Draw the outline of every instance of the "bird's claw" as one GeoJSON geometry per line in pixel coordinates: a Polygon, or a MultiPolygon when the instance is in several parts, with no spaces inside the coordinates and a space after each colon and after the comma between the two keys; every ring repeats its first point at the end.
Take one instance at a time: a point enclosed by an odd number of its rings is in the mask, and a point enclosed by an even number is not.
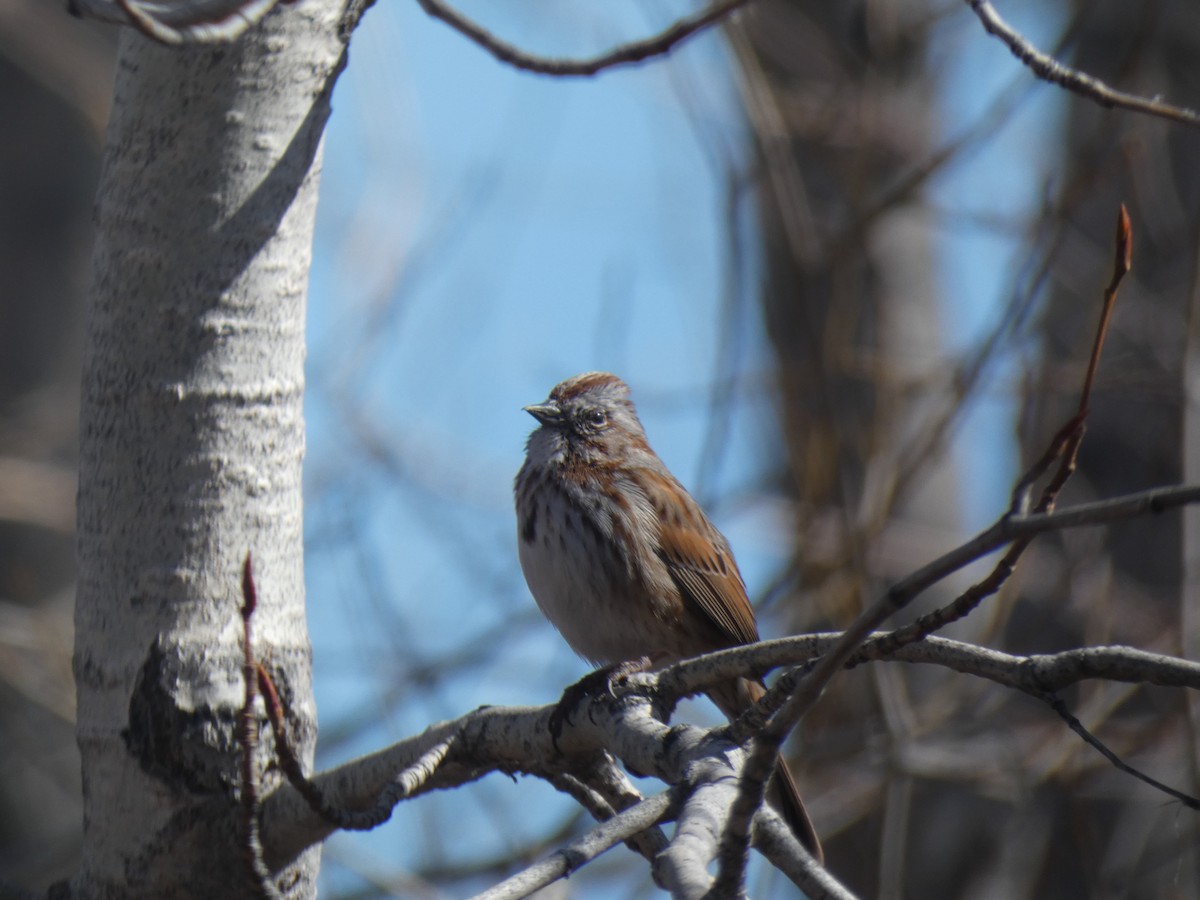
{"type": "Polygon", "coordinates": [[[642,657],[634,660],[625,661],[597,669],[566,688],[550,717],[548,727],[555,750],[560,753],[559,741],[565,727],[571,724],[573,712],[586,700],[602,693],[611,698],[616,698],[614,684],[628,675],[645,670],[651,662],[648,657],[642,657]]]}

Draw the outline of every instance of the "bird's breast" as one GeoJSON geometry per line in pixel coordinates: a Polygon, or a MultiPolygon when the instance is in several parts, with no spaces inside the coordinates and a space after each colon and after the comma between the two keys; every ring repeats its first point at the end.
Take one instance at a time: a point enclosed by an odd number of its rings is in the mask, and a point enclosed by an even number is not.
{"type": "Polygon", "coordinates": [[[670,652],[671,634],[669,619],[678,616],[681,600],[659,559],[646,544],[653,538],[629,508],[607,503],[602,497],[579,497],[580,491],[570,491],[543,482],[528,492],[518,511],[519,556],[528,586],[541,611],[576,652],[593,663],[606,665],[643,656],[660,657],[670,652]]]}

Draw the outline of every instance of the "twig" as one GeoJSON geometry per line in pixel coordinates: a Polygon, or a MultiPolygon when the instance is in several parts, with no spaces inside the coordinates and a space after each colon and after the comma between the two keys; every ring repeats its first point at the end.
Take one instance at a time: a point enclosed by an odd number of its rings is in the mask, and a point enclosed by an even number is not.
{"type": "Polygon", "coordinates": [[[1113,272],[1104,294],[1104,302],[1096,339],[1094,343],[1078,407],[1080,413],[1087,415],[1091,391],[1099,362],[1100,353],[1104,344],[1120,284],[1131,269],[1132,257],[1132,231],[1129,216],[1125,205],[1121,203],[1116,229],[1116,247],[1113,272]]]}
{"type": "MultiPolygon", "coordinates": [[[[1026,472],[1013,491],[1009,515],[1029,510],[1031,491],[1057,458],[1059,465],[1053,477],[1043,490],[1035,509],[1038,514],[1052,513],[1062,489],[1075,470],[1078,452],[1085,434],[1090,397],[1120,284],[1131,268],[1132,252],[1132,232],[1127,210],[1122,203],[1118,213],[1114,249],[1113,273],[1104,291],[1101,313],[1094,338],[1076,412],[1053,438],[1042,457],[1026,472]]],[[[985,579],[973,585],[951,603],[919,618],[909,626],[893,633],[897,643],[916,641],[966,616],[988,597],[996,593],[1008,579],[1034,537],[1028,536],[1016,540],[985,579]]]]}
{"type": "Polygon", "coordinates": [[[753,842],[755,847],[800,889],[809,900],[856,900],[856,895],[839,882],[804,849],[781,816],[767,805],[757,811],[754,822],[753,842]]]}
{"type": "MultiPolygon", "coordinates": [[[[1200,664],[1124,647],[1083,648],[1046,656],[1017,657],[963,644],[971,648],[976,658],[986,660],[986,669],[960,669],[939,654],[939,663],[1014,687],[1046,704],[1059,715],[1074,732],[1120,770],[1178,800],[1191,809],[1200,809],[1200,800],[1153,778],[1123,760],[1085,727],[1054,692],[1086,678],[1099,678],[1136,684],[1154,684],[1200,688],[1200,664]]],[[[929,637],[922,644],[945,648],[957,644],[946,639],[929,637]]],[[[862,648],[865,657],[873,647],[881,647],[884,642],[869,641],[862,648]]],[[[916,657],[908,661],[923,661],[916,657]]]]}
{"type": "Polygon", "coordinates": [[[1147,114],[1192,127],[1200,127],[1200,113],[1187,108],[1177,107],[1157,99],[1151,99],[1115,90],[1096,78],[1069,67],[1040,51],[1003,19],[988,0],[966,0],[988,33],[1003,41],[1013,54],[1039,78],[1052,82],[1108,108],[1120,108],[1147,114]]]}
{"type": "Polygon", "coordinates": [[[599,824],[584,835],[519,873],[477,895],[473,900],[517,900],[570,874],[589,861],[615,845],[673,816],[677,793],[673,789],[651,797],[599,824]]]}
{"type": "Polygon", "coordinates": [[[584,779],[572,773],[554,773],[547,779],[552,786],[571,797],[585,810],[590,813],[597,821],[606,821],[616,814],[616,811],[600,793],[587,784],[584,779]]]}
{"type": "Polygon", "coordinates": [[[254,759],[259,736],[256,706],[257,692],[256,663],[252,637],[252,620],[257,604],[257,594],[253,577],[251,555],[248,551],[244,561],[242,576],[242,608],[244,661],[243,665],[244,701],[238,715],[237,734],[242,753],[241,760],[241,804],[246,860],[253,885],[259,896],[274,900],[282,896],[274,884],[271,873],[264,860],[260,828],[260,810],[259,773],[254,759]]]}
{"type": "Polygon", "coordinates": [[[1053,693],[1026,691],[1051,707],[1076,734],[1108,760],[1117,769],[1178,800],[1189,808],[1200,811],[1200,800],[1165,784],[1151,777],[1125,762],[1094,735],[1069,711],[1063,701],[1053,693]]]}
{"type": "Polygon", "coordinates": [[[428,15],[444,22],[503,62],[521,70],[560,77],[592,76],[604,70],[640,62],[650,58],[668,54],[685,40],[718,22],[749,2],[749,0],[719,0],[701,12],[678,20],[663,31],[644,39],[623,44],[597,56],[581,59],[551,58],[528,53],[501,39],[441,0],[416,0],[428,15]]]}
{"type": "Polygon", "coordinates": [[[330,802],[318,786],[306,776],[288,738],[284,709],[268,672],[260,664],[257,668],[257,680],[265,701],[268,715],[276,740],[276,745],[281,766],[289,781],[304,798],[312,810],[336,827],[349,830],[371,830],[389,819],[396,804],[422,787],[437,770],[452,747],[455,739],[452,735],[432,745],[411,764],[397,773],[369,808],[360,810],[342,809],[330,802]]]}
{"type": "MultiPolygon", "coordinates": [[[[572,770],[562,775],[550,775],[549,779],[554,786],[572,794],[597,821],[605,821],[617,813],[635,806],[644,799],[606,750],[568,760],[572,770]]],[[[643,831],[626,841],[627,847],[651,862],[669,842],[660,828],[654,826],[643,831]]]]}
{"type": "Polygon", "coordinates": [[[1146,514],[1156,514],[1175,508],[1200,502],[1200,484],[1154,488],[1106,500],[1077,505],[1061,511],[1006,516],[967,542],[950,551],[893,585],[885,596],[896,609],[901,608],[929,587],[991,552],[1015,540],[1029,538],[1043,533],[1077,527],[1104,524],[1146,514]]]}

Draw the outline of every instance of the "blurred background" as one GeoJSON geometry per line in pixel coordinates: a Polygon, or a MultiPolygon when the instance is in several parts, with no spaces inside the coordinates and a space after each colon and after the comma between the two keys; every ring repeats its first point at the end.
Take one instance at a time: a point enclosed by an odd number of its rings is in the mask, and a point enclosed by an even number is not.
{"type": "MultiPolygon", "coordinates": [[[[318,766],[327,767],[483,704],[548,704],[587,670],[537,613],[517,565],[510,487],[533,421],[520,410],[572,373],[607,368],[631,383],[652,443],[732,541],[767,637],[840,627],[890,583],[985,527],[1006,508],[1013,480],[1073,410],[1110,264],[1117,204],[1129,204],[1136,246],[1092,402],[1089,433],[1064,503],[1200,478],[1196,390],[1199,357],[1200,133],[1099,107],[1035,80],[953,0],[755,0],[737,21],[656,61],[586,79],[551,79],[510,70],[411,4],[392,0],[368,12],[333,100],[310,293],[306,525],[309,613],[321,723],[318,766]]],[[[114,64],[115,34],[41,0],[4,0],[0,11],[0,367],[0,879],[38,889],[73,870],[80,830],[70,657],[78,363],[95,191],[114,64]]],[[[1113,769],[1041,705],[965,676],[879,664],[845,674],[806,720],[790,753],[835,874],[866,897],[1200,897],[1200,841],[1194,814],[1113,769]]],[[[1018,654],[1113,642],[1197,658],[1200,550],[1195,518],[1177,513],[1039,539],[1003,591],[950,633],[1018,654]]],[[[405,804],[375,833],[334,837],[325,850],[323,896],[459,897],[481,888],[589,827],[573,802],[533,779],[490,779],[405,804]]],[[[1125,90],[1200,107],[1200,7],[1191,0],[1010,0],[999,11],[1040,47],[1125,90]]],[[[1180,691],[1091,683],[1063,695],[1075,714],[1128,761],[1180,789],[1198,792],[1196,714],[1180,691]]],[[[696,7],[672,0],[609,3],[462,0],[455,5],[519,47],[553,56],[584,56],[653,32],[696,7]]],[[[645,862],[618,847],[545,896],[654,897],[645,862]]],[[[785,880],[758,865],[749,888],[754,897],[793,896],[785,880]]],[[[918,611],[946,601],[987,569],[986,562],[922,599],[918,611]]],[[[677,715],[715,723],[716,711],[696,702],[677,715]]]]}

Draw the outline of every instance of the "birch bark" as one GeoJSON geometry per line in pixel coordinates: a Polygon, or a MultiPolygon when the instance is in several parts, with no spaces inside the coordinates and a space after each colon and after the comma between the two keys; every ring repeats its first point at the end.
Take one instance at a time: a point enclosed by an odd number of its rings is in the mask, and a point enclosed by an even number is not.
{"type": "MultiPolygon", "coordinates": [[[[337,37],[338,0],[310,0],[280,9],[235,44],[213,48],[165,49],[130,31],[122,34],[113,109],[96,209],[97,236],[87,313],[82,388],[75,668],[84,791],[84,861],[70,888],[75,896],[233,897],[250,894],[236,808],[237,756],[233,722],[241,701],[239,568],[247,550],[254,555],[260,602],[255,624],[259,647],[287,696],[299,751],[310,762],[316,734],[303,584],[301,485],[306,289],[321,159],[321,137],[344,47],[337,37]]],[[[313,896],[320,851],[315,848],[292,862],[279,881],[289,896],[313,896]]]]}

